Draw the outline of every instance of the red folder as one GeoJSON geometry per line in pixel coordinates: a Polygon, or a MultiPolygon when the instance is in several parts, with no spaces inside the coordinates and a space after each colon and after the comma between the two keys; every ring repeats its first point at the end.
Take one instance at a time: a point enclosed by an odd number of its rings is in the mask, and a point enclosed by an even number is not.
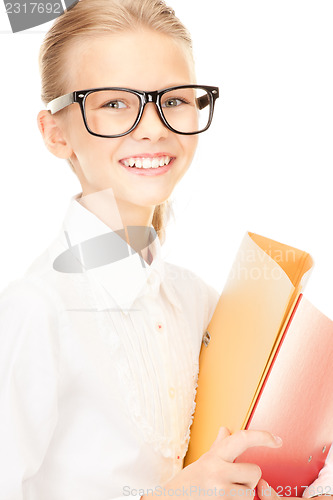
{"type": "Polygon", "coordinates": [[[302,496],[304,491],[317,477],[320,470],[323,466],[333,438],[333,322],[319,311],[301,294],[294,309],[260,392],[246,428],[257,430],[267,430],[282,438],[283,446],[278,449],[259,447],[249,449],[235,460],[238,462],[250,462],[258,464],[261,468],[263,477],[275,490],[280,496],[302,496]]]}

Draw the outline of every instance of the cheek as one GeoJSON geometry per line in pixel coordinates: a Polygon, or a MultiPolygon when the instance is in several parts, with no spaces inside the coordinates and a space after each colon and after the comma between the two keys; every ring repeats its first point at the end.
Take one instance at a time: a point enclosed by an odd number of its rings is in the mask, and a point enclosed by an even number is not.
{"type": "Polygon", "coordinates": [[[96,165],[98,165],[98,170],[101,174],[101,175],[107,172],[111,173],[110,165],[116,162],[118,146],[115,142],[115,139],[100,138],[90,135],[86,137],[82,143],[79,152],[80,157],[79,159],[80,163],[87,169],[96,172],[96,165]]]}
{"type": "Polygon", "coordinates": [[[90,165],[94,166],[97,159],[101,162],[108,162],[114,158],[120,145],[121,138],[117,139],[105,138],[98,137],[91,134],[86,130],[83,120],[81,116],[74,116],[71,121],[69,138],[73,150],[82,165],[87,167],[90,165]]]}
{"type": "Polygon", "coordinates": [[[197,135],[193,135],[191,136],[183,136],[182,141],[182,147],[185,154],[188,158],[192,158],[196,150],[198,143],[198,137],[197,135]]]}

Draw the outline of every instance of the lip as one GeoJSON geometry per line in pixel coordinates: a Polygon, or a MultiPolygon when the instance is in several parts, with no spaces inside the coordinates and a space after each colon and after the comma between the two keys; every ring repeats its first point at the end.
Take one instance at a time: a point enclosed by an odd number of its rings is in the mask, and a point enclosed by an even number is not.
{"type": "Polygon", "coordinates": [[[152,176],[161,175],[169,171],[175,160],[177,158],[170,153],[159,153],[161,152],[153,154],[149,153],[137,154],[126,157],[119,160],[120,165],[125,169],[133,174],[137,175],[146,176],[152,176]],[[147,169],[141,168],[131,167],[127,167],[123,162],[132,158],[155,158],[162,157],[165,156],[169,156],[170,160],[169,164],[161,167],[147,169]]]}

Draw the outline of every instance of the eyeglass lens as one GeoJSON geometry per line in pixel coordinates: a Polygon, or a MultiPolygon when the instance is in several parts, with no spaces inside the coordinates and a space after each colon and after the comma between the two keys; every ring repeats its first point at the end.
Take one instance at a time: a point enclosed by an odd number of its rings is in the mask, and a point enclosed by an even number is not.
{"type": "MultiPolygon", "coordinates": [[[[87,125],[92,132],[101,135],[116,135],[125,133],[132,128],[140,112],[141,101],[139,96],[128,91],[108,90],[95,91],[87,95],[85,103],[85,110],[87,125]]],[[[205,89],[182,88],[166,92],[161,97],[161,108],[165,119],[172,128],[179,132],[195,133],[204,129],[208,125],[210,114],[211,100],[210,96],[205,89]]]]}

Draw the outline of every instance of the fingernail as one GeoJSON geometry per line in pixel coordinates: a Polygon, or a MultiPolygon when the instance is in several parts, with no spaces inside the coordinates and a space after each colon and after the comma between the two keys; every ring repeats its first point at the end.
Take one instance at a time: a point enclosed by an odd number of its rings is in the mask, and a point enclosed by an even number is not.
{"type": "Polygon", "coordinates": [[[282,445],[283,441],[282,441],[281,437],[274,435],[273,436],[275,440],[278,445],[282,445]]]}

